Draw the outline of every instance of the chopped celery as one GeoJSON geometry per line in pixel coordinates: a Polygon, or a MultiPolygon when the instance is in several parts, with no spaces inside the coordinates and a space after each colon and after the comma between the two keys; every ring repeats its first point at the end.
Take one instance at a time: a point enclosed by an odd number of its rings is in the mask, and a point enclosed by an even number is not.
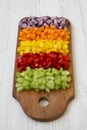
{"type": "Polygon", "coordinates": [[[39,86],[40,91],[41,90],[44,90],[45,89],[45,85],[43,85],[39,86]]]}
{"type": "Polygon", "coordinates": [[[50,89],[49,88],[45,88],[45,91],[48,93],[50,93],[50,89]]]}
{"type": "Polygon", "coordinates": [[[17,80],[16,87],[18,92],[22,91],[23,90],[32,90],[32,89],[36,91],[37,92],[39,92],[39,90],[44,90],[49,93],[50,93],[50,90],[53,89],[66,89],[70,87],[70,84],[68,84],[72,81],[71,80],[70,72],[66,70],[64,70],[61,68],[60,70],[54,69],[56,68],[51,68],[47,69],[39,68],[32,69],[29,67],[27,67],[25,71],[21,72],[22,73],[18,72],[16,74],[17,80]]]}
{"type": "Polygon", "coordinates": [[[21,83],[24,82],[24,79],[20,77],[17,78],[17,83],[21,83]]]}
{"type": "Polygon", "coordinates": [[[18,87],[17,90],[17,92],[20,92],[24,90],[24,88],[22,87],[18,87]]]}
{"type": "Polygon", "coordinates": [[[58,75],[58,70],[54,68],[52,68],[52,73],[58,75]]]}

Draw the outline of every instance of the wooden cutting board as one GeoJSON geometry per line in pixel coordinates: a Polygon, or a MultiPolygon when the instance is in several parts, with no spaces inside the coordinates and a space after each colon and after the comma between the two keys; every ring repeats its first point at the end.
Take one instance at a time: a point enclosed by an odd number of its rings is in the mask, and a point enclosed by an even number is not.
{"type": "MultiPolygon", "coordinates": [[[[36,120],[43,121],[50,121],[60,117],[65,111],[67,106],[69,103],[74,97],[74,83],[73,70],[73,66],[72,49],[72,43],[70,38],[70,42],[69,46],[70,50],[70,55],[69,53],[71,61],[69,69],[72,79],[72,81],[71,81],[69,89],[63,90],[53,90],[49,93],[45,92],[46,91],[41,91],[38,93],[35,92],[31,90],[29,91],[17,92],[16,89],[15,85],[16,83],[16,73],[17,69],[15,64],[14,74],[13,91],[13,96],[21,105],[23,110],[27,115],[36,120]],[[47,103],[49,104],[46,104],[47,103]]],[[[68,25],[68,29],[71,33],[71,25],[69,21],[68,25]]],[[[18,32],[18,36],[19,38],[19,33],[21,29],[19,26],[18,32]]],[[[19,45],[19,40],[17,40],[17,49],[19,45]]],[[[16,50],[16,58],[17,58],[19,54],[18,54],[16,50]]],[[[16,64],[16,59],[15,62],[16,64]]]]}

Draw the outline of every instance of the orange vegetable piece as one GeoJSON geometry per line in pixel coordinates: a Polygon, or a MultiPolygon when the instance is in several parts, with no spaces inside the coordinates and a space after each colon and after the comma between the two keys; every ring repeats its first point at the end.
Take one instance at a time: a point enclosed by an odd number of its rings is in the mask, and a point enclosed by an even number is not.
{"type": "Polygon", "coordinates": [[[40,40],[40,37],[38,36],[36,36],[36,40],[40,40]]]}
{"type": "Polygon", "coordinates": [[[49,29],[49,25],[47,25],[46,24],[45,29],[49,29]]]}
{"type": "Polygon", "coordinates": [[[51,29],[56,29],[56,26],[55,25],[51,25],[50,28],[51,29]]]}

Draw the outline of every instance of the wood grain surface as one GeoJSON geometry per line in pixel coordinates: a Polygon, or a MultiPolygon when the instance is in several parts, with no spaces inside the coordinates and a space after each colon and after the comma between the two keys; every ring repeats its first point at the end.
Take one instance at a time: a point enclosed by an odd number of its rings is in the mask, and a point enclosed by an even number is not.
{"type": "Polygon", "coordinates": [[[87,130],[87,0],[25,0],[0,0],[0,130],[87,130]],[[21,108],[20,104],[12,97],[13,83],[13,78],[15,59],[16,47],[16,43],[18,27],[18,23],[20,19],[26,16],[31,16],[29,15],[40,16],[46,15],[53,16],[62,16],[67,18],[71,21],[72,25],[72,37],[73,45],[72,43],[73,53],[74,68],[75,86],[75,98],[68,106],[65,113],[58,119],[51,122],[40,122],[33,120],[27,116],[26,115],[21,108]]]}
{"type": "MultiPolygon", "coordinates": [[[[32,118],[36,120],[43,121],[51,121],[59,117],[64,113],[69,102],[73,99],[75,94],[74,93],[74,84],[73,67],[73,63],[72,52],[72,48],[71,35],[70,37],[69,45],[70,53],[69,52],[70,59],[70,63],[69,70],[72,80],[70,84],[70,88],[65,90],[52,90],[48,95],[48,93],[44,91],[40,91],[39,93],[34,92],[32,89],[32,91],[28,91],[18,92],[16,90],[15,84],[16,86],[16,75],[17,69],[16,64],[16,60],[15,61],[14,75],[13,88],[13,96],[21,105],[25,113],[32,118]],[[41,106],[39,101],[42,99],[46,99],[47,100],[49,104],[46,106],[41,106]]],[[[20,44],[19,38],[19,34],[21,30],[20,26],[18,29],[17,47],[18,48],[20,44]]],[[[68,30],[70,31],[70,35],[71,33],[71,24],[68,19],[68,30]]],[[[17,60],[17,58],[19,55],[16,48],[16,58],[17,60]]]]}

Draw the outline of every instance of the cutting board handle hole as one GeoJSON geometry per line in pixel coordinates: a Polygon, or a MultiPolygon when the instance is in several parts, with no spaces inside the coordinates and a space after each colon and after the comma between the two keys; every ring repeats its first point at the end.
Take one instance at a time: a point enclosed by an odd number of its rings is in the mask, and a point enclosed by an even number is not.
{"type": "Polygon", "coordinates": [[[42,106],[45,107],[49,105],[49,102],[47,98],[46,97],[42,97],[39,99],[39,103],[41,107],[42,106]]]}

